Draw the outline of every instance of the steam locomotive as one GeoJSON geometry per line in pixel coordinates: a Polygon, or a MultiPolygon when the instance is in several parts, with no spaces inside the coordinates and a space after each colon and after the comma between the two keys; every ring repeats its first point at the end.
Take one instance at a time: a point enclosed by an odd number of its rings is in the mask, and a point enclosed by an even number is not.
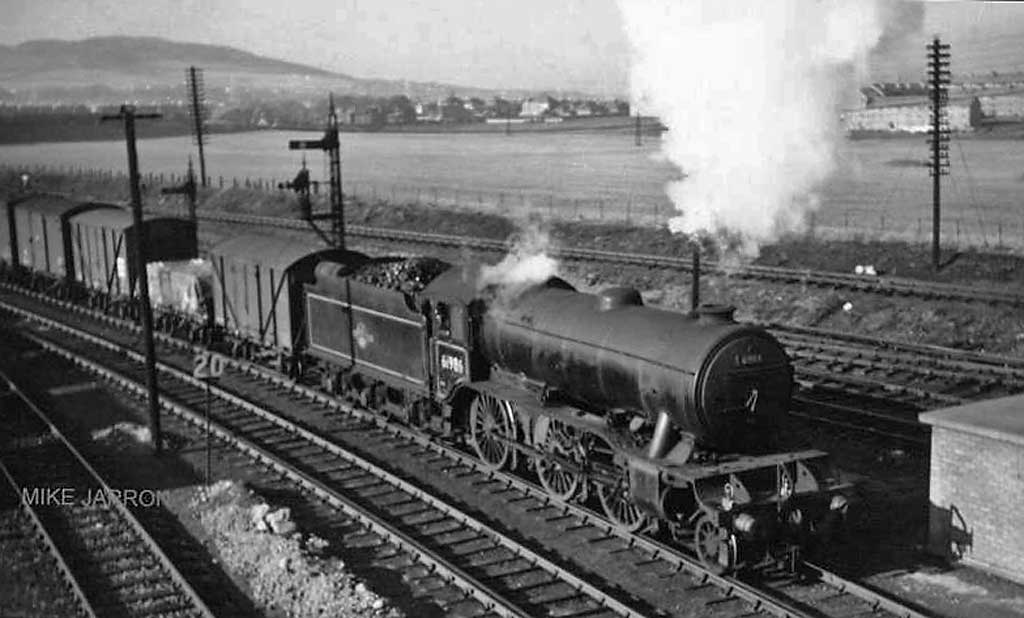
{"type": "MultiPolygon", "coordinates": [[[[620,286],[587,295],[555,276],[518,289],[485,280],[480,265],[451,266],[435,260],[372,258],[364,254],[255,234],[238,236],[213,247],[202,270],[194,266],[195,230],[172,220],[153,220],[145,231],[151,280],[173,271],[182,289],[163,314],[177,316],[160,322],[167,328],[236,356],[263,362],[291,375],[317,379],[324,390],[353,398],[373,409],[467,446],[491,469],[530,471],[553,497],[566,501],[593,501],[616,526],[635,532],[657,527],[693,548],[706,565],[721,572],[785,558],[817,541],[844,517],[850,490],[822,451],[779,452],[771,448],[788,412],[794,372],[783,348],[764,328],[736,323],[731,307],[705,306],[692,316],[645,306],[637,290],[620,286]],[[202,299],[186,312],[174,300],[191,294],[202,299]],[[162,233],[175,242],[161,243],[162,233]]],[[[0,252],[5,275],[132,315],[133,272],[125,272],[118,251],[140,237],[110,205],[86,207],[54,196],[37,196],[5,204],[0,252]],[[100,209],[116,229],[82,235],[84,214],[100,209]]]]}

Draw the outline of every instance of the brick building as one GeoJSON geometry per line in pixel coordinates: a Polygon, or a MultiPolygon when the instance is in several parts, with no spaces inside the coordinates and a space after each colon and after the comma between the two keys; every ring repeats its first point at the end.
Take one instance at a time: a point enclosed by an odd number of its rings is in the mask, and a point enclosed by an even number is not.
{"type": "Polygon", "coordinates": [[[936,554],[964,562],[1024,584],[1024,396],[1013,396],[928,412],[920,416],[921,421],[932,426],[930,480],[929,550],[936,554]]]}

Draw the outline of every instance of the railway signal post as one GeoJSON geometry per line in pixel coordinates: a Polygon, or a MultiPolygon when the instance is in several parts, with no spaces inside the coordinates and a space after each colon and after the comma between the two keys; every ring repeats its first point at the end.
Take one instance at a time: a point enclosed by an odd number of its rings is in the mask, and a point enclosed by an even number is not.
{"type": "Polygon", "coordinates": [[[161,114],[153,113],[137,114],[133,105],[122,105],[118,114],[101,116],[101,121],[123,120],[124,125],[129,171],[129,180],[133,221],[135,236],[133,259],[138,286],[140,310],[145,346],[149,420],[154,449],[157,455],[162,454],[162,437],[159,406],[152,310],[150,303],[146,265],[145,244],[143,237],[143,221],[135,130],[135,120],[140,119],[159,119],[161,114]]]}
{"type": "MultiPolygon", "coordinates": [[[[327,153],[329,161],[329,189],[330,211],[326,213],[303,213],[318,234],[336,248],[345,249],[345,241],[344,218],[338,121],[332,93],[329,98],[329,109],[327,126],[323,137],[319,140],[289,140],[289,150],[298,150],[317,149],[327,153]],[[315,225],[316,220],[329,220],[331,225],[329,237],[315,225]]],[[[308,172],[305,177],[304,188],[308,194],[308,172]]],[[[299,191],[299,187],[292,187],[299,191]]]]}

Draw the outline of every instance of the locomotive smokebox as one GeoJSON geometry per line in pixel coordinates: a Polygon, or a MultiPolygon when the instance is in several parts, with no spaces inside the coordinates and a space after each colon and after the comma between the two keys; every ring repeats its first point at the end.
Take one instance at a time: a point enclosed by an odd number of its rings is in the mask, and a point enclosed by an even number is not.
{"type": "Polygon", "coordinates": [[[792,368],[782,346],[762,328],[733,322],[734,307],[704,306],[697,317],[644,306],[636,289],[612,288],[595,295],[576,292],[557,278],[524,291],[499,311],[485,313],[481,341],[486,356],[498,367],[548,385],[594,411],[632,410],[654,423],[660,411],[668,411],[675,426],[705,447],[726,450],[749,448],[772,434],[788,412],[792,385],[792,368]]]}

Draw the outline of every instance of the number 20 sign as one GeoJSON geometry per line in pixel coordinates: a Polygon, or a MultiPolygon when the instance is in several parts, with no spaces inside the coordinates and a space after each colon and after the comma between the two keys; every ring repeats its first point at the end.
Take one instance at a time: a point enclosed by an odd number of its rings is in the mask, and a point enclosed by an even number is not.
{"type": "Polygon", "coordinates": [[[226,362],[225,357],[219,354],[211,352],[200,352],[194,357],[193,376],[200,379],[215,379],[220,377],[223,373],[226,362]]]}

